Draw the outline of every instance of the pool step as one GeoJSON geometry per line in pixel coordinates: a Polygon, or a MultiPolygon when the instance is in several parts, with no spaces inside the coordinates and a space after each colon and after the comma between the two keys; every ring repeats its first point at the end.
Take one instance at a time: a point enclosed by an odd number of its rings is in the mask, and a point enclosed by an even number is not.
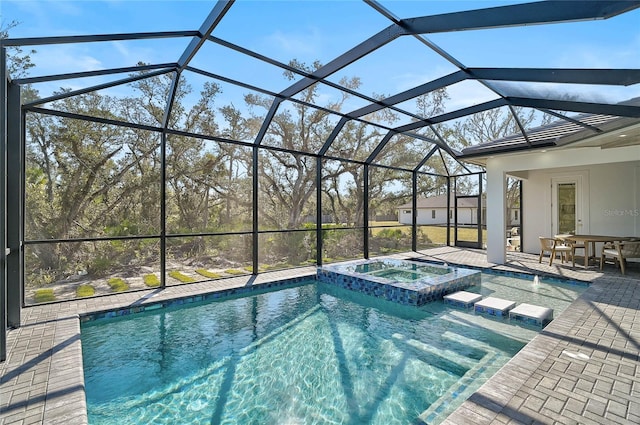
{"type": "Polygon", "coordinates": [[[520,322],[525,324],[544,327],[553,320],[553,309],[524,303],[522,303],[508,313],[510,321],[520,322]]]}
{"type": "Polygon", "coordinates": [[[482,295],[465,291],[459,291],[454,293],[446,295],[443,297],[445,304],[457,307],[470,308],[474,306],[474,304],[482,299],[482,295]]]}
{"type": "Polygon", "coordinates": [[[521,303],[516,308],[516,302],[495,297],[489,297],[482,299],[482,295],[465,291],[459,291],[454,293],[444,296],[444,303],[454,307],[469,308],[473,306],[474,312],[487,315],[499,317],[508,317],[510,322],[515,322],[530,325],[544,327],[553,320],[553,309],[525,303],[521,303]]]}
{"type": "Polygon", "coordinates": [[[457,373],[466,375],[468,370],[472,369],[479,360],[468,357],[453,350],[443,349],[437,346],[433,346],[413,338],[409,339],[400,334],[395,334],[391,336],[397,340],[403,342],[413,350],[417,358],[424,361],[434,366],[441,364],[446,369],[457,373]]]}
{"type": "Polygon", "coordinates": [[[446,393],[433,403],[424,411],[419,415],[418,420],[414,423],[421,424],[429,424],[433,423],[438,419],[442,419],[454,411],[459,406],[453,403],[459,399],[464,400],[478,389],[472,386],[475,379],[494,364],[500,355],[496,352],[489,352],[453,386],[446,393]]]}
{"type": "Polygon", "coordinates": [[[504,317],[508,317],[508,312],[516,306],[516,304],[514,301],[506,300],[494,297],[488,297],[479,301],[474,304],[474,310],[476,313],[487,314],[493,316],[504,317]]]}

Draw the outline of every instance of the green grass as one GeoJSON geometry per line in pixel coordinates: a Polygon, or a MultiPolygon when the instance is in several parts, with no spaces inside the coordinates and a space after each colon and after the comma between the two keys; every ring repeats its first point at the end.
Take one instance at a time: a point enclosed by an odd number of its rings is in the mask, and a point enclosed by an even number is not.
{"type": "MultiPolygon", "coordinates": [[[[425,235],[435,244],[446,244],[447,229],[446,226],[438,226],[418,225],[418,229],[425,235]]],[[[397,226],[396,228],[401,230],[405,234],[409,236],[411,235],[411,226],[405,225],[399,225],[399,222],[391,221],[380,222],[370,221],[369,226],[397,226]]],[[[477,228],[458,228],[458,240],[468,240],[473,241],[477,239],[477,228]]],[[[372,228],[371,231],[374,236],[377,236],[385,228],[372,228]]],[[[451,232],[451,241],[454,241],[454,230],[452,227],[451,232]]],[[[483,229],[483,241],[486,241],[486,230],[483,229]]]]}
{"type": "Polygon", "coordinates": [[[196,282],[196,280],[190,276],[186,275],[179,271],[171,271],[167,274],[171,277],[178,280],[183,283],[191,283],[196,282]]]}
{"type": "Polygon", "coordinates": [[[88,284],[82,284],[84,285],[79,285],[76,289],[76,296],[79,297],[86,297],[93,296],[95,293],[95,288],[92,286],[88,284]]]}
{"type": "Polygon", "coordinates": [[[160,286],[161,283],[158,277],[154,274],[147,274],[143,276],[143,280],[146,286],[151,287],[156,287],[160,286]]]}
{"type": "Polygon", "coordinates": [[[123,292],[128,290],[129,289],[129,285],[121,278],[109,278],[108,283],[113,292],[123,292]]]}
{"type": "MultiPolygon", "coordinates": [[[[267,271],[268,270],[268,266],[263,265],[259,265],[258,270],[259,274],[261,272],[267,271]]],[[[246,266],[242,268],[247,271],[249,273],[253,273],[253,267],[251,266],[246,266]]]]}
{"type": "Polygon", "coordinates": [[[212,272],[206,269],[196,269],[195,272],[203,276],[214,279],[220,278],[223,276],[222,275],[218,273],[212,272]]]}
{"type": "Polygon", "coordinates": [[[43,288],[35,290],[34,297],[36,303],[41,303],[55,301],[56,299],[55,295],[54,294],[54,290],[51,288],[43,288]]]}
{"type": "Polygon", "coordinates": [[[225,270],[225,273],[233,275],[241,275],[246,274],[246,271],[235,269],[229,269],[225,270]]]}

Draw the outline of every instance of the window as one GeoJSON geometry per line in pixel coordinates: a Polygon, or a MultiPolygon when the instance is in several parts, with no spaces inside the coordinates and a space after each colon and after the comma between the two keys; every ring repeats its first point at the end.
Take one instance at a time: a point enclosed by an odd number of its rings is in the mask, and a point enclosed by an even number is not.
{"type": "Polygon", "coordinates": [[[403,214],[411,214],[412,211],[410,210],[403,210],[403,214]]]}
{"type": "Polygon", "coordinates": [[[450,210],[449,213],[449,219],[453,219],[453,210],[450,210]]]}
{"type": "Polygon", "coordinates": [[[519,212],[518,210],[514,210],[514,220],[518,220],[518,216],[519,212]]]}
{"type": "Polygon", "coordinates": [[[436,217],[436,210],[432,210],[432,219],[435,219],[436,217]]]}

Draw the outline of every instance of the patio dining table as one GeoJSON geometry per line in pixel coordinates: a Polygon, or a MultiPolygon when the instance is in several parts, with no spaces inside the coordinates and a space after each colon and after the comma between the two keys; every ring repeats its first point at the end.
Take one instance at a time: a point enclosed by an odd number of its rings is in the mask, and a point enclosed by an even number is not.
{"type": "Polygon", "coordinates": [[[596,247],[596,243],[612,243],[618,241],[627,241],[632,238],[617,236],[595,235],[582,235],[564,234],[554,235],[558,239],[575,243],[583,243],[585,251],[584,260],[584,264],[585,268],[588,267],[590,258],[595,258],[596,247]],[[593,252],[594,256],[590,256],[590,250],[593,252]]]}

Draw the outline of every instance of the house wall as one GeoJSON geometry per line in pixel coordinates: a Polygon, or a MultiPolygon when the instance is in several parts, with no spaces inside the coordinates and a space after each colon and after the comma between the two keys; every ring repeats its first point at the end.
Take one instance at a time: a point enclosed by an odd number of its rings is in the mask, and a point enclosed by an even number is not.
{"type": "Polygon", "coordinates": [[[582,233],[633,236],[640,237],[640,145],[615,149],[583,148],[498,156],[487,160],[488,181],[487,190],[488,242],[487,253],[489,262],[504,263],[506,258],[505,251],[506,247],[504,230],[509,217],[499,212],[505,208],[501,193],[492,193],[503,188],[498,182],[508,174],[523,179],[523,250],[532,254],[540,251],[538,236],[551,234],[551,178],[561,176],[582,175],[583,215],[582,233]]]}
{"type": "MultiPolygon", "coordinates": [[[[417,225],[443,225],[447,223],[447,208],[419,208],[417,216],[417,225]],[[432,219],[432,210],[436,210],[436,216],[432,219]]],[[[475,208],[462,208],[458,210],[458,222],[461,224],[473,224],[477,223],[477,213],[475,208]]],[[[402,224],[412,225],[411,209],[399,209],[399,222],[402,224]]],[[[453,215],[452,214],[451,222],[453,226],[454,220],[453,215]]]]}
{"type": "Polygon", "coordinates": [[[520,216],[519,209],[515,208],[511,209],[509,209],[507,227],[512,227],[521,225],[520,224],[520,216]]]}
{"type": "MultiPolygon", "coordinates": [[[[438,225],[447,223],[447,208],[419,208],[417,215],[417,225],[438,225]],[[436,210],[436,214],[435,218],[432,218],[432,210],[436,210]]],[[[412,223],[411,209],[403,209],[399,211],[399,223],[411,225],[412,223]]]]}
{"type": "Polygon", "coordinates": [[[623,163],[598,165],[537,171],[530,172],[528,179],[523,182],[523,201],[525,206],[524,231],[525,239],[523,247],[526,252],[539,252],[538,236],[550,236],[554,234],[551,221],[552,179],[559,176],[582,175],[582,196],[583,200],[582,227],[577,229],[577,233],[623,236],[640,236],[640,203],[639,197],[640,189],[640,161],[623,163]]]}

